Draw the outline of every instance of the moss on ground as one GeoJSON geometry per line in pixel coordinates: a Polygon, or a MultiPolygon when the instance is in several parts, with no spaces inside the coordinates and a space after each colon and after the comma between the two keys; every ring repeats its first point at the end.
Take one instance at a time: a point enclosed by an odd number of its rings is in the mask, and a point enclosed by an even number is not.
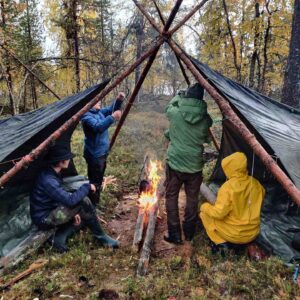
{"type": "MultiPolygon", "coordinates": [[[[153,258],[150,265],[150,271],[148,276],[141,278],[135,276],[138,256],[132,252],[130,247],[125,247],[115,251],[100,248],[95,244],[91,235],[84,231],[72,238],[69,244],[71,251],[64,255],[53,252],[47,245],[4,277],[4,282],[25,269],[34,261],[39,258],[49,258],[48,264],[42,269],[16,284],[11,289],[0,294],[0,299],[99,299],[99,291],[103,289],[111,289],[117,291],[121,299],[168,299],[172,297],[181,299],[300,299],[300,290],[292,281],[293,270],[286,268],[281,261],[274,257],[258,262],[250,261],[244,256],[229,256],[225,259],[217,255],[211,255],[208,239],[203,232],[198,234],[193,243],[193,254],[191,259],[185,259],[179,256],[153,258]]],[[[153,148],[160,159],[164,159],[164,149],[162,133],[168,125],[162,114],[149,112],[133,114],[128,120],[109,158],[107,175],[115,175],[118,179],[118,187],[111,187],[102,194],[101,205],[106,217],[111,215],[118,200],[124,194],[135,189],[145,152],[153,148]]],[[[76,166],[81,174],[86,174],[85,162],[82,156],[82,146],[83,136],[79,127],[73,137],[72,148],[77,155],[75,159],[76,166]]],[[[204,173],[207,180],[213,168],[213,162],[206,165],[204,173]]],[[[217,122],[213,129],[220,138],[220,123],[217,122]]],[[[214,120],[220,119],[216,107],[212,111],[214,120]]]]}

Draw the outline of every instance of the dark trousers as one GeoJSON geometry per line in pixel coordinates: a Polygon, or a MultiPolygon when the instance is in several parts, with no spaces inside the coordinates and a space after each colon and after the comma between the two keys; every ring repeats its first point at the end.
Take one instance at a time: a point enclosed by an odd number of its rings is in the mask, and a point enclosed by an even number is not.
{"type": "Polygon", "coordinates": [[[180,227],[180,223],[178,202],[178,198],[180,190],[183,184],[185,189],[186,197],[186,202],[183,225],[183,230],[186,237],[194,232],[198,215],[198,209],[200,186],[202,182],[202,172],[193,173],[193,174],[188,173],[184,173],[171,169],[167,163],[166,168],[166,201],[167,219],[169,234],[177,234],[181,231],[180,227]]]}
{"type": "Polygon", "coordinates": [[[91,184],[94,184],[96,187],[96,192],[94,193],[90,193],[89,196],[94,206],[95,206],[99,203],[100,199],[100,193],[106,167],[106,164],[107,154],[96,159],[94,158],[89,158],[85,157],[87,164],[88,174],[88,178],[91,184]]]}

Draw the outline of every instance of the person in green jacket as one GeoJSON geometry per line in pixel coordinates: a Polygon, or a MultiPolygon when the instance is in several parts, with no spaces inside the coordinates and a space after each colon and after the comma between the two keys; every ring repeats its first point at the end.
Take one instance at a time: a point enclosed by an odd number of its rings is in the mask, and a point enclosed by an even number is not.
{"type": "Polygon", "coordinates": [[[166,115],[170,123],[169,128],[166,132],[165,135],[169,142],[166,161],[166,203],[168,230],[168,235],[164,237],[166,241],[177,244],[182,244],[180,219],[179,216],[178,201],[179,191],[184,183],[186,197],[186,204],[183,225],[183,229],[185,240],[190,241],[193,239],[198,212],[198,200],[200,188],[202,181],[202,170],[204,165],[203,154],[204,148],[203,144],[210,142],[209,133],[209,129],[212,124],[212,120],[207,111],[207,104],[203,99],[204,91],[200,84],[196,83],[190,87],[185,91],[180,92],[171,100],[166,109],[166,115]]]}

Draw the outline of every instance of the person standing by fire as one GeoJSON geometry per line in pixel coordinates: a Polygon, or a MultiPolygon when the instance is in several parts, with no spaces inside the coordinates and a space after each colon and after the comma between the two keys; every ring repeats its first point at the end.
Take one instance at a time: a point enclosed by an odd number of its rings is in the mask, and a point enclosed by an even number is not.
{"type": "Polygon", "coordinates": [[[184,91],[179,92],[170,102],[166,108],[166,115],[170,123],[169,128],[166,132],[165,135],[169,142],[166,161],[166,205],[168,229],[168,234],[163,238],[168,242],[176,244],[182,244],[181,229],[181,225],[179,215],[178,200],[180,189],[184,183],[186,197],[186,204],[183,225],[183,229],[185,240],[191,241],[194,236],[197,217],[198,203],[200,188],[202,181],[202,170],[204,165],[203,154],[204,148],[203,144],[210,142],[209,133],[209,129],[212,124],[212,120],[207,111],[207,105],[203,98],[204,94],[204,90],[200,84],[196,83],[184,91]]]}
{"type": "Polygon", "coordinates": [[[88,194],[94,206],[98,205],[100,198],[100,191],[103,180],[106,167],[106,162],[109,149],[109,137],[108,128],[118,120],[121,118],[121,111],[120,109],[125,98],[125,94],[121,91],[114,102],[108,107],[101,108],[101,102],[99,102],[83,116],[81,120],[85,137],[84,142],[84,157],[87,163],[88,175],[90,183],[96,185],[96,192],[92,194],[88,194]]]}

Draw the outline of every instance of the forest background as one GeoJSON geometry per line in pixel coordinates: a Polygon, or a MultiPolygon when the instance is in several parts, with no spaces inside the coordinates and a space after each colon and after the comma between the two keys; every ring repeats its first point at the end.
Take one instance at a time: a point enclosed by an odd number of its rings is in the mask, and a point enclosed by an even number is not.
{"type": "MultiPolygon", "coordinates": [[[[60,98],[77,92],[117,74],[125,66],[139,57],[155,40],[157,34],[135,7],[132,1],[106,0],[0,0],[0,54],[0,113],[13,115],[41,107],[57,98],[13,58],[12,53],[16,56],[46,84],[60,98]]],[[[176,36],[176,40],[192,55],[216,70],[227,76],[278,100],[299,107],[299,98],[295,100],[289,95],[282,97],[282,92],[290,48],[293,11],[300,8],[299,1],[287,0],[215,0],[208,3],[176,36]]],[[[186,86],[173,52],[165,45],[162,49],[139,94],[138,102],[159,101],[162,96],[173,96],[179,88],[186,86]]],[[[128,92],[132,89],[140,74],[141,66],[121,84],[120,90],[128,92]]],[[[166,19],[173,4],[171,0],[159,0],[158,4],[166,19]]],[[[194,1],[186,0],[174,23],[193,6],[194,1]]],[[[159,21],[153,1],[144,1],[150,13],[159,21]]]]}

